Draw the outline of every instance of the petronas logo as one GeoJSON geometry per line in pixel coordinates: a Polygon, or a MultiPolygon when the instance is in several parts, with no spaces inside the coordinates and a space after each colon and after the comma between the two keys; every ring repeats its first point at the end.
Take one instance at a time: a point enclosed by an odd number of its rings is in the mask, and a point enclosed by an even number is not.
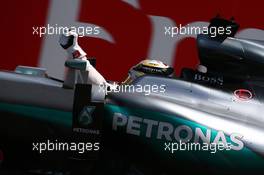
{"type": "Polygon", "coordinates": [[[92,115],[95,109],[95,106],[85,106],[81,112],[80,111],[79,120],[79,124],[83,125],[81,126],[86,126],[92,123],[93,121],[92,115]]]}

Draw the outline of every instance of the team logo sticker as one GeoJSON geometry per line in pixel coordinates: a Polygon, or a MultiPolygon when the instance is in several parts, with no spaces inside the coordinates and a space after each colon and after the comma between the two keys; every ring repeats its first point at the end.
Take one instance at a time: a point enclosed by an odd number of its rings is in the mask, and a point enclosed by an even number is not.
{"type": "Polygon", "coordinates": [[[79,116],[78,119],[80,125],[85,126],[89,125],[93,122],[93,118],[92,115],[95,109],[95,106],[85,106],[82,111],[81,111],[79,116]]]}

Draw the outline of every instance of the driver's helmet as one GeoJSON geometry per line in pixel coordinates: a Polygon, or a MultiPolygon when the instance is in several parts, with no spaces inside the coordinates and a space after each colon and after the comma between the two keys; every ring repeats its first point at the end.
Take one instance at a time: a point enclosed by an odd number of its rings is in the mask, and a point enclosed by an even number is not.
{"type": "Polygon", "coordinates": [[[134,66],[129,70],[127,79],[122,83],[125,84],[129,84],[133,82],[137,78],[147,74],[148,75],[154,75],[167,77],[171,77],[174,70],[173,68],[165,64],[161,61],[155,60],[151,60],[147,59],[142,61],[136,65],[134,66]]]}

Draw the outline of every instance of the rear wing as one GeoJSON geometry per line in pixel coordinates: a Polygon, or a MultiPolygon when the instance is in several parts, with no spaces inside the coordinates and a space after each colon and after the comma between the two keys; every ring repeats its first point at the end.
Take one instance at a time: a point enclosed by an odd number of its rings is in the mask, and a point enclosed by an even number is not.
{"type": "Polygon", "coordinates": [[[237,32],[239,28],[239,24],[235,22],[234,18],[232,18],[229,20],[219,17],[219,15],[214,18],[213,17],[210,21],[210,23],[208,27],[210,32],[210,28],[215,27],[213,28],[217,28],[221,27],[225,29],[229,28],[228,29],[229,33],[225,32],[226,33],[222,34],[217,33],[216,36],[217,37],[213,37],[209,34],[211,33],[207,34],[213,39],[223,41],[228,37],[234,37],[237,32]]]}

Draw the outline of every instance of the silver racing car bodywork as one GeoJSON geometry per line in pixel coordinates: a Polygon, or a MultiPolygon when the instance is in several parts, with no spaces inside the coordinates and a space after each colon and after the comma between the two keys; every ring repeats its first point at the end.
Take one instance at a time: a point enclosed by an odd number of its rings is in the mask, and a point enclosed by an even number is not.
{"type": "Polygon", "coordinates": [[[143,93],[138,94],[132,93],[126,93],[112,94],[110,95],[111,99],[126,101],[128,105],[138,106],[138,107],[173,115],[186,119],[207,127],[210,128],[221,131],[229,135],[236,133],[242,135],[242,139],[246,146],[258,153],[264,156],[264,139],[260,139],[264,136],[264,118],[262,114],[264,109],[264,105],[260,100],[255,98],[248,101],[242,101],[236,98],[235,95],[222,91],[217,90],[192,83],[176,79],[149,76],[145,76],[138,80],[135,84],[146,85],[165,85],[166,92],[147,95],[143,93]]]}
{"type": "MultiPolygon", "coordinates": [[[[234,93],[230,93],[177,79],[167,78],[155,76],[143,76],[137,80],[131,85],[135,86],[139,85],[143,86],[147,85],[152,86],[156,85],[165,87],[165,91],[147,94],[143,92],[110,92],[106,98],[106,105],[118,105],[143,109],[155,111],[185,119],[214,130],[221,131],[230,136],[235,133],[240,135],[244,145],[253,151],[264,156],[264,140],[262,139],[264,135],[264,119],[263,115],[264,105],[262,101],[256,97],[245,101],[237,98],[234,93]]],[[[46,77],[38,77],[30,75],[26,75],[9,72],[0,72],[0,97],[1,103],[17,104],[21,105],[42,107],[43,108],[49,108],[68,112],[72,111],[74,95],[74,89],[62,89],[62,82],[50,79],[46,77]]],[[[92,97],[96,100],[102,93],[99,87],[93,86],[92,97]]]]}

